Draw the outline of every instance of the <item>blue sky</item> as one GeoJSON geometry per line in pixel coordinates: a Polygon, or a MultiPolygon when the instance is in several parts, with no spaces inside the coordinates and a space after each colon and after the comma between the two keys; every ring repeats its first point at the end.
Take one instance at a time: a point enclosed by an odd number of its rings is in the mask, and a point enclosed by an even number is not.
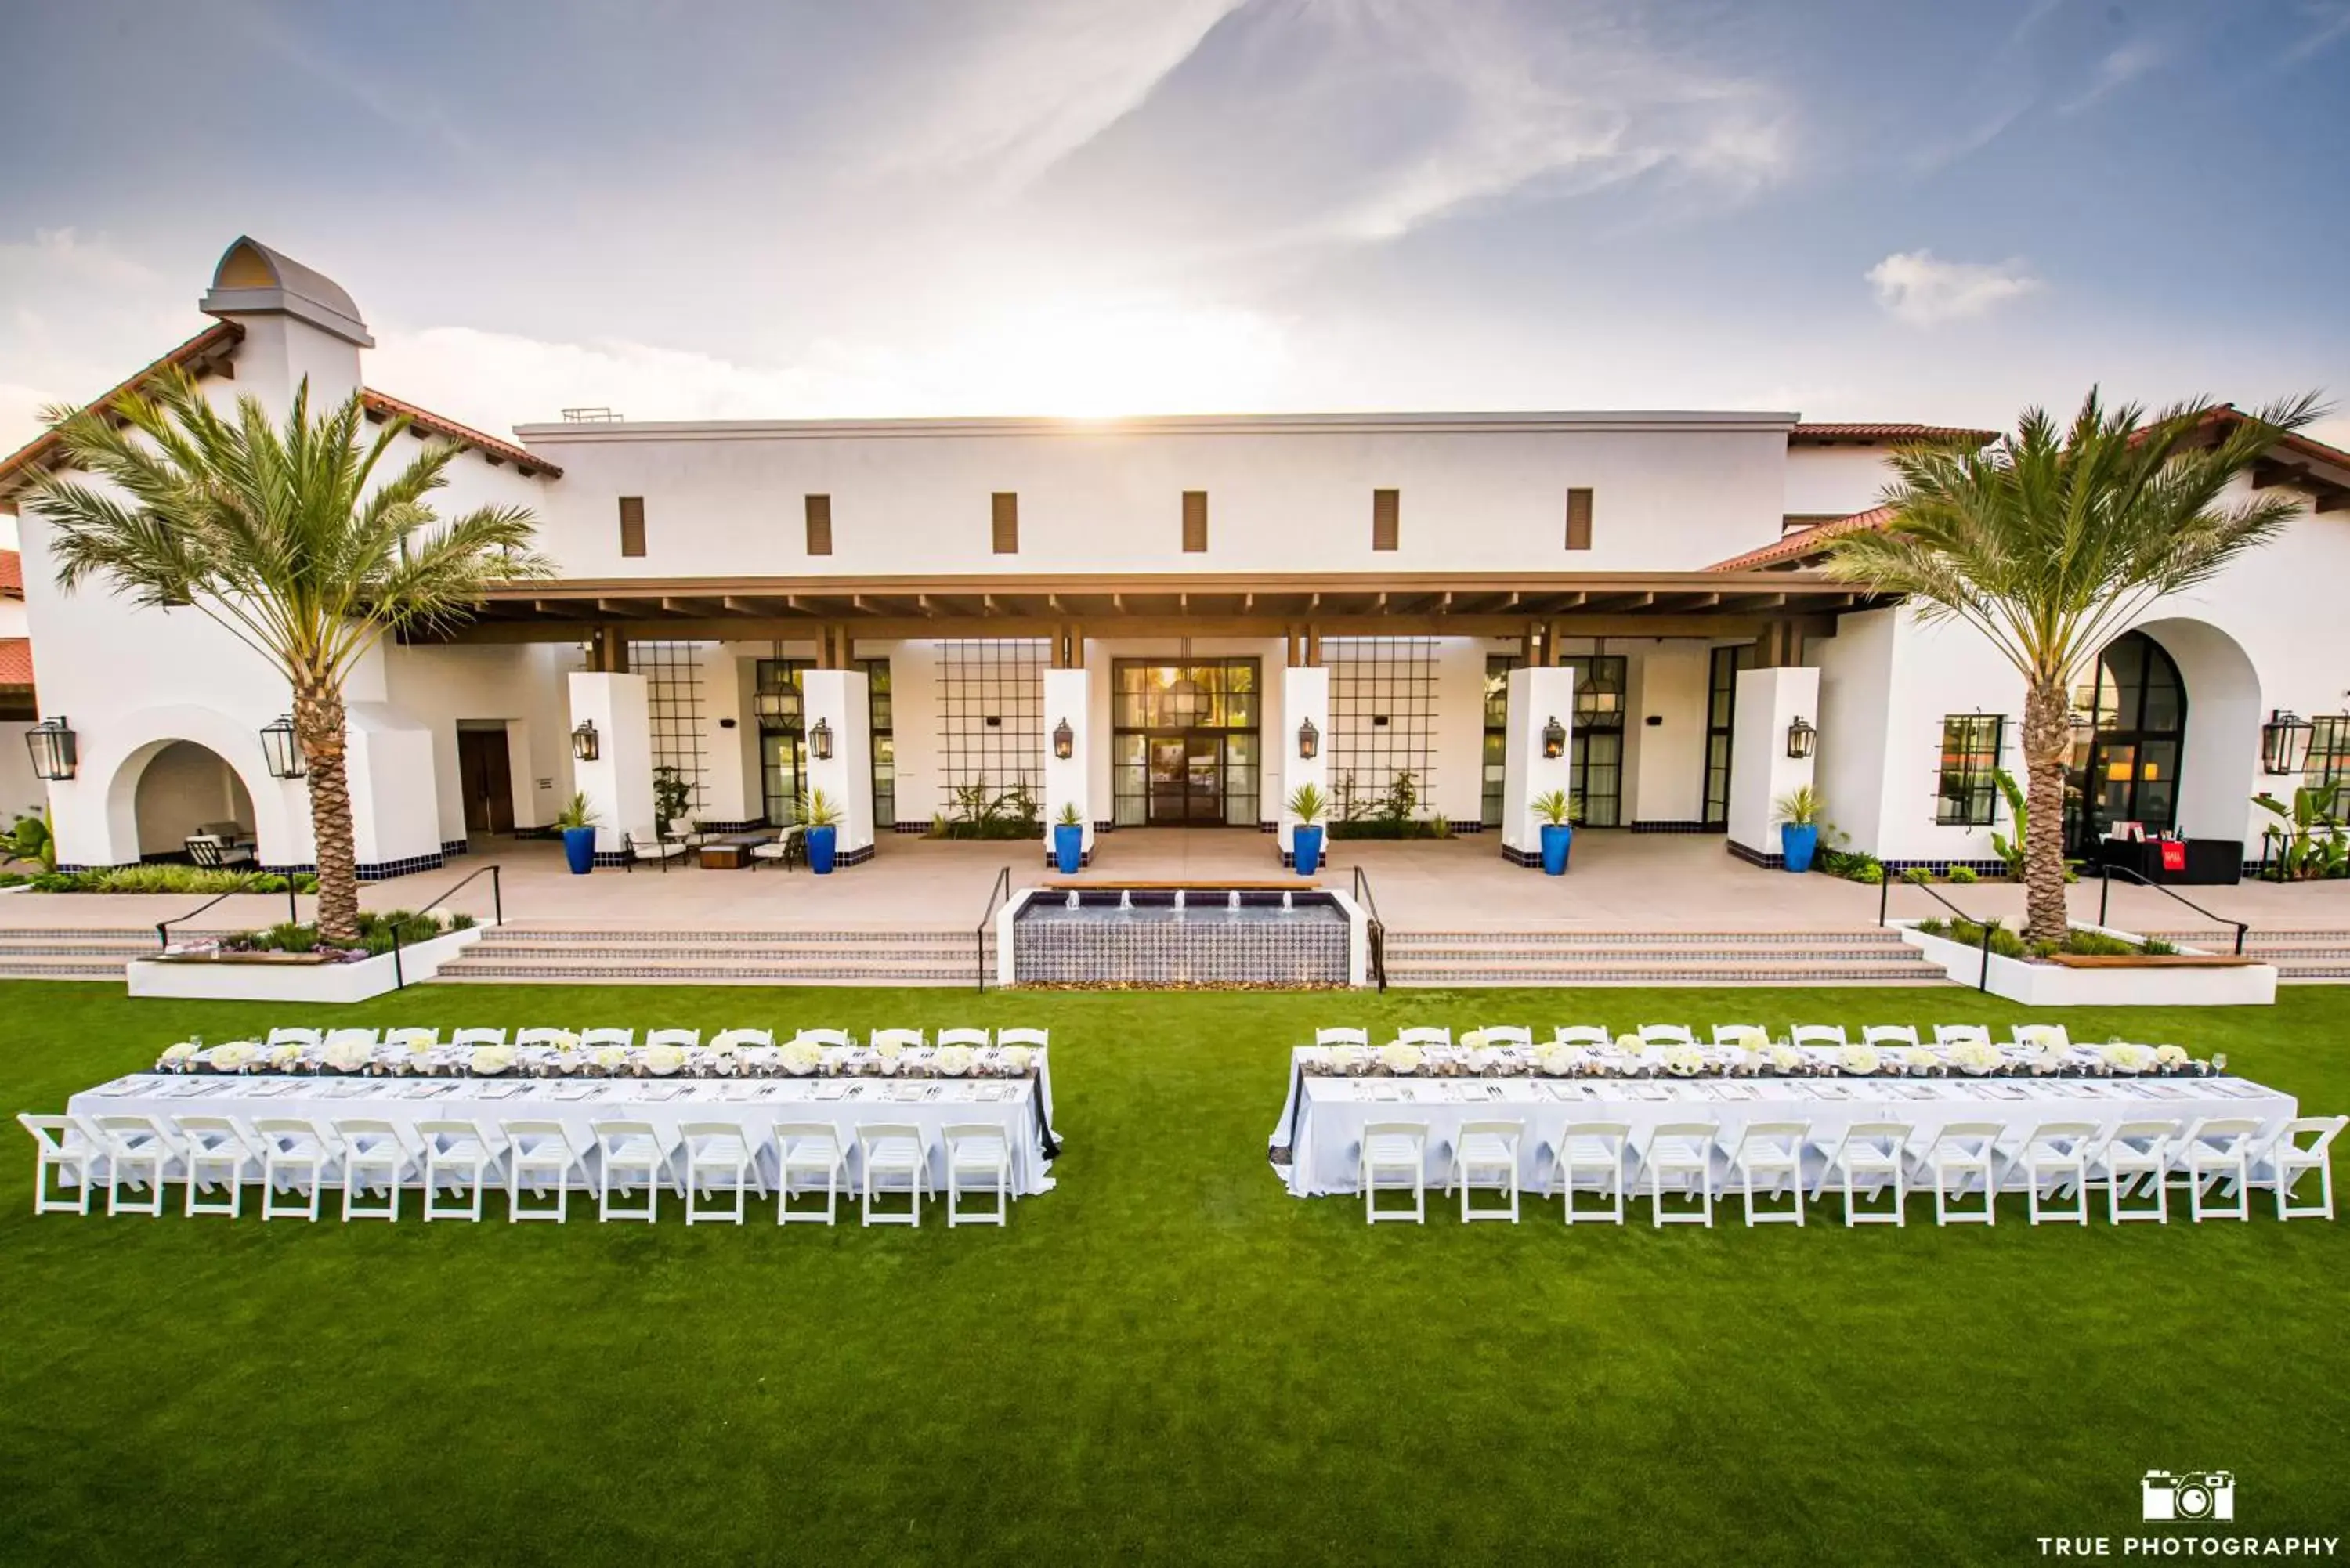
{"type": "Polygon", "coordinates": [[[2350,135],[2350,0],[1241,0],[833,5],[600,3],[364,5],[6,0],[15,71],[0,126],[0,446],[28,437],[43,403],[93,393],[202,325],[192,304],[224,244],[247,231],[342,281],[379,336],[370,382],[492,430],[597,403],[641,418],[1320,409],[1789,408],[1811,416],[2005,423],[2029,401],[2070,405],[2091,381],[2150,402],[2201,392],[2248,403],[2313,387],[2350,398],[2341,146],[2350,135]]]}

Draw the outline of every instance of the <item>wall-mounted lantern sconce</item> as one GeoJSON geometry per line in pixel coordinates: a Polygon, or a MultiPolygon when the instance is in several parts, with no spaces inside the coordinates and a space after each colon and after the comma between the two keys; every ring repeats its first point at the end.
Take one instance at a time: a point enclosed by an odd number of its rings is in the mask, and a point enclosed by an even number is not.
{"type": "Polygon", "coordinates": [[[1297,733],[1298,756],[1302,759],[1310,760],[1318,756],[1319,731],[1309,717],[1301,722],[1297,733]]]}
{"type": "Polygon", "coordinates": [[[817,760],[831,760],[834,750],[834,732],[826,718],[819,717],[808,733],[809,749],[812,757],[817,760]]]}
{"type": "Polygon", "coordinates": [[[289,714],[266,725],[260,732],[267,770],[271,776],[284,781],[303,777],[307,772],[306,760],[296,739],[294,725],[289,714]]]}
{"type": "Polygon", "coordinates": [[[1554,714],[1548,721],[1542,731],[1543,756],[1546,759],[1555,759],[1564,755],[1567,740],[1566,730],[1554,714]]]}
{"type": "Polygon", "coordinates": [[[1052,732],[1053,755],[1059,760],[1070,760],[1074,754],[1074,731],[1065,717],[1056,725],[1052,732]]]}
{"type": "Polygon", "coordinates": [[[78,738],[63,715],[42,721],[25,732],[35,775],[43,781],[68,781],[75,777],[78,765],[78,738]]]}
{"type": "Polygon", "coordinates": [[[1791,722],[1786,732],[1786,755],[1794,759],[1808,759],[1814,755],[1817,732],[1815,727],[1799,714],[1791,722]]]}
{"type": "Polygon", "coordinates": [[[599,737],[592,720],[584,719],[571,732],[571,742],[575,759],[583,762],[598,761],[599,754],[599,737]]]}
{"type": "Polygon", "coordinates": [[[2300,774],[2306,763],[2314,732],[2313,723],[2290,711],[2272,710],[2271,720],[2262,727],[2263,770],[2272,776],[2300,774]]]}

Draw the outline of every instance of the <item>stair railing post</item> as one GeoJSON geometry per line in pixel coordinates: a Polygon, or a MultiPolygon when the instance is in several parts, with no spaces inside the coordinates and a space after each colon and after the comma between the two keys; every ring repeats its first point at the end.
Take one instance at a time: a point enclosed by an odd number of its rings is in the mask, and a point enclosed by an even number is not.
{"type": "Polygon", "coordinates": [[[2100,862],[2101,882],[2100,908],[2098,923],[2100,927],[2108,926],[2107,908],[2110,893],[2110,877],[2111,868],[2109,864],[2100,862]]]}
{"type": "Polygon", "coordinates": [[[1987,993],[1989,989],[1990,967],[1991,957],[1991,942],[1994,927],[1987,920],[1983,927],[1979,991],[1987,993]]]}

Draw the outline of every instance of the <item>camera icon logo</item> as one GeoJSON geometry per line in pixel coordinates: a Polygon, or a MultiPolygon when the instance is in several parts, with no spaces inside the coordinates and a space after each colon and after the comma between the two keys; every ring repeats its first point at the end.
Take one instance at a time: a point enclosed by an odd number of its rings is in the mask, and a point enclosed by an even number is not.
{"type": "Polygon", "coordinates": [[[2175,1473],[2160,1470],[2147,1470],[2141,1480],[2143,1521],[2231,1521],[2234,1518],[2235,1479],[2231,1471],[2175,1473]]]}

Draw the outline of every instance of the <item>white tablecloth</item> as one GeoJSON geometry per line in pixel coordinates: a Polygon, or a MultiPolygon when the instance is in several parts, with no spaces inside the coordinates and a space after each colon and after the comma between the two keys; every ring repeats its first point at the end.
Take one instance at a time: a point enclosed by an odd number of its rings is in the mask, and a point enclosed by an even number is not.
{"type": "Polygon", "coordinates": [[[649,1123],[671,1148],[674,1168],[682,1169],[678,1127],[683,1123],[717,1122],[741,1127],[760,1154],[760,1169],[772,1190],[777,1173],[771,1132],[777,1123],[831,1124],[847,1149],[852,1184],[862,1173],[854,1137],[858,1124],[904,1124],[920,1128],[930,1150],[934,1189],[943,1189],[946,1157],[941,1130],[951,1124],[1000,1127],[1012,1151],[1013,1191],[1025,1197],[1054,1186],[1038,1106],[1038,1077],[983,1079],[773,1078],[724,1080],[338,1077],[140,1074],[72,1096],[68,1113],[79,1118],[139,1113],[170,1123],[180,1115],[225,1116],[246,1124],[262,1117],[300,1117],[324,1127],[339,1118],[388,1121],[413,1143],[418,1123],[437,1120],[471,1120],[491,1133],[503,1122],[532,1120],[558,1122],[579,1161],[574,1186],[592,1186],[596,1169],[594,1123],[616,1119],[649,1123]]]}
{"type": "MultiPolygon", "coordinates": [[[[2293,1096],[2235,1078],[2091,1079],[1845,1078],[1617,1081],[1596,1079],[1347,1077],[1305,1075],[1293,1069],[1291,1098],[1272,1142],[1276,1169],[1296,1197],[1358,1192],[1358,1154],[1364,1127],[1372,1122],[1425,1122],[1427,1177],[1432,1185],[1443,1181],[1461,1125],[1469,1120],[1522,1121],[1520,1185],[1527,1190],[1547,1190],[1558,1143],[1569,1121],[1626,1123],[1635,1153],[1644,1152],[1656,1127],[1666,1123],[1718,1123],[1716,1177],[1726,1171],[1727,1154],[1749,1122],[1803,1122],[1811,1127],[1805,1183],[1815,1182],[1828,1147],[1856,1122],[1902,1122],[1917,1129],[1908,1147],[1921,1152],[1944,1125],[1960,1122],[2003,1124],[2002,1152],[2012,1152],[2041,1123],[2079,1122],[2108,1131],[2124,1121],[2175,1121],[2184,1129],[2201,1117],[2253,1118],[2270,1134],[2298,1114],[2293,1096]]],[[[2020,1188],[2021,1172],[2007,1173],[2020,1188]]]]}

